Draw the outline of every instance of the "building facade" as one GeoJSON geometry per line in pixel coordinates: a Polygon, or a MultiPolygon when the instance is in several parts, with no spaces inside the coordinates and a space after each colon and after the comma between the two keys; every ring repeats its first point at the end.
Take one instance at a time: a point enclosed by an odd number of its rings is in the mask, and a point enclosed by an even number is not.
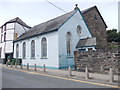
{"type": "Polygon", "coordinates": [[[93,36],[94,37],[96,37],[96,49],[106,49],[107,47],[107,35],[106,30],[107,26],[105,22],[98,9],[96,6],[92,6],[94,7],[91,7],[87,9],[82,11],[83,16],[89,28],[90,29],[93,36]]]}
{"type": "MultiPolygon", "coordinates": [[[[39,67],[43,67],[44,63],[45,64],[47,68],[54,68],[56,69],[65,68],[69,66],[73,66],[74,68],[74,51],[78,50],[77,49],[76,46],[77,46],[80,39],[89,38],[87,37],[92,38],[92,37],[91,33],[86,24],[79,8],[76,8],[76,9],[68,13],[53,19],[43,23],[35,26],[32,28],[27,32],[21,35],[18,39],[14,41],[14,58],[22,58],[22,61],[23,65],[27,65],[28,62],[30,66],[33,66],[35,64],[39,67]]],[[[88,49],[89,47],[89,46],[87,47],[88,49]]],[[[92,47],[92,48],[96,48],[94,47],[92,47]]],[[[90,47],[91,49],[91,45],[90,47]]]]}
{"type": "Polygon", "coordinates": [[[17,18],[11,20],[7,22],[3,25],[0,27],[0,32],[1,30],[0,35],[0,57],[3,61],[4,59],[3,63],[6,63],[7,57],[10,56],[10,58],[13,58],[13,49],[14,45],[13,44],[13,40],[17,39],[21,34],[22,36],[22,33],[24,33],[29,30],[30,27],[23,22],[22,20],[17,17],[17,18]]]}

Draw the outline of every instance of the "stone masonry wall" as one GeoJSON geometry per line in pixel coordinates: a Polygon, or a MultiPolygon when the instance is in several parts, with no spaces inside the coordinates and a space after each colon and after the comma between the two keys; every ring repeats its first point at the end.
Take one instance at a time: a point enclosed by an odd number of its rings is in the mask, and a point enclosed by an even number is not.
{"type": "Polygon", "coordinates": [[[107,36],[106,31],[106,27],[99,13],[95,7],[93,7],[93,8],[84,13],[83,14],[85,20],[94,38],[95,37],[96,37],[97,49],[105,49],[107,44],[107,40],[106,42],[107,36]]]}
{"type": "Polygon", "coordinates": [[[108,74],[109,70],[109,68],[113,68],[114,73],[116,74],[120,73],[118,72],[120,69],[120,52],[119,55],[117,51],[110,51],[112,52],[108,51],[110,52],[104,51],[99,51],[85,52],[81,52],[75,51],[75,59],[76,69],[79,71],[84,71],[86,66],[87,67],[88,67],[90,72],[94,72],[108,74]]]}

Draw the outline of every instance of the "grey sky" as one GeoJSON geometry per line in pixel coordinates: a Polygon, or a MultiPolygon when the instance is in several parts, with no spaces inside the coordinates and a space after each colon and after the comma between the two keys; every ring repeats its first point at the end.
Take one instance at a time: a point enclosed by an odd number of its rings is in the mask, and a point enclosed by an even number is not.
{"type": "Polygon", "coordinates": [[[118,30],[120,33],[120,2],[119,0],[118,7],[118,30]]]}
{"type": "MultiPolygon", "coordinates": [[[[7,21],[16,17],[20,17],[24,22],[31,26],[33,26],[39,24],[48,20],[56,17],[66,13],[56,8],[47,2],[47,0],[0,0],[0,26],[6,22],[7,21]]],[[[108,25],[108,29],[117,28],[118,30],[118,0],[84,0],[86,1],[82,0],[48,0],[50,1],[54,4],[66,11],[68,12],[73,10],[75,6],[76,2],[78,4],[81,11],[95,5],[97,6],[107,25],[108,25]]]]}

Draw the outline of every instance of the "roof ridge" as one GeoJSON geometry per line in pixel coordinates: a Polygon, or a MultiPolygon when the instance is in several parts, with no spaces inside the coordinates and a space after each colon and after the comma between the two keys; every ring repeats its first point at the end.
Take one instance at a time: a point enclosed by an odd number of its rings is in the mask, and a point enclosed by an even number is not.
{"type": "Polygon", "coordinates": [[[17,17],[16,16],[16,21],[21,18],[17,17]]]}
{"type": "Polygon", "coordinates": [[[23,20],[18,17],[16,17],[16,22],[17,22],[22,25],[28,28],[32,28],[26,24],[23,20]]]}
{"type": "Polygon", "coordinates": [[[94,8],[96,9],[100,16],[102,20],[106,27],[107,29],[107,26],[103,18],[96,5],[94,6],[93,6],[82,11],[82,14],[84,14],[94,8]]]}
{"type": "Polygon", "coordinates": [[[95,7],[98,7],[95,5],[93,6],[92,6],[88,8],[81,11],[83,13],[84,13],[95,7]]]}
{"type": "Polygon", "coordinates": [[[32,28],[29,26],[18,17],[15,18],[10,20],[3,24],[1,27],[8,23],[11,23],[16,22],[28,28],[32,28]]]}
{"type": "Polygon", "coordinates": [[[43,22],[37,25],[33,26],[34,27],[39,25],[44,24],[51,21],[63,16],[72,12],[76,10],[73,10],[69,12],[62,15],[60,15],[54,18],[43,22]]]}
{"type": "Polygon", "coordinates": [[[44,22],[34,26],[30,29],[24,34],[19,37],[16,41],[24,39],[29,37],[33,37],[33,36],[45,33],[54,31],[59,29],[69,18],[70,17],[77,11],[75,10],[73,10],[69,12],[62,15],[58,16],[54,18],[44,22]]]}

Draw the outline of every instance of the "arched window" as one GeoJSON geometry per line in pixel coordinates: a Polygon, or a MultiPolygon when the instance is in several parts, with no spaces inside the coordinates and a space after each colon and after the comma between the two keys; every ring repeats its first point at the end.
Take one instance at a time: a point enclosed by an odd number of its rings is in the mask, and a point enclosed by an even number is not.
{"type": "Polygon", "coordinates": [[[35,42],[36,41],[32,40],[31,45],[31,58],[35,58],[35,42]]]}
{"type": "Polygon", "coordinates": [[[81,35],[81,31],[82,29],[80,25],[78,25],[77,28],[77,33],[79,37],[81,35]]]}
{"type": "Polygon", "coordinates": [[[71,53],[71,33],[69,32],[68,31],[66,37],[67,49],[67,55],[70,55],[71,53]]]}
{"type": "Polygon", "coordinates": [[[16,58],[20,57],[19,56],[19,45],[17,43],[16,48],[16,58]]]}
{"type": "Polygon", "coordinates": [[[23,55],[23,58],[26,58],[26,43],[24,41],[23,46],[23,53],[22,51],[23,55]]]}
{"type": "Polygon", "coordinates": [[[44,36],[41,41],[41,56],[42,58],[46,58],[47,56],[47,40],[44,36]]]}

